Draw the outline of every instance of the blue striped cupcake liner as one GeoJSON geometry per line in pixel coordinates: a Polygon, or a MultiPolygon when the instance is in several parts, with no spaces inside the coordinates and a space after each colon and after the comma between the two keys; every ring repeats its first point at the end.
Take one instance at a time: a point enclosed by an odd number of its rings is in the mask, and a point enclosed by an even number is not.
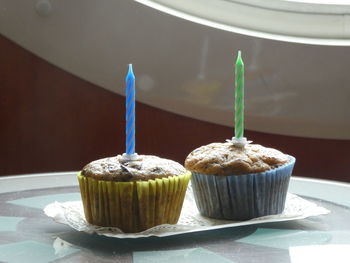
{"type": "Polygon", "coordinates": [[[192,184],[195,201],[198,209],[201,214],[210,218],[234,220],[240,221],[268,215],[279,214],[283,212],[290,178],[295,162],[295,157],[289,156],[290,160],[287,164],[265,172],[240,175],[219,176],[215,175],[209,175],[192,172],[192,184]]]}

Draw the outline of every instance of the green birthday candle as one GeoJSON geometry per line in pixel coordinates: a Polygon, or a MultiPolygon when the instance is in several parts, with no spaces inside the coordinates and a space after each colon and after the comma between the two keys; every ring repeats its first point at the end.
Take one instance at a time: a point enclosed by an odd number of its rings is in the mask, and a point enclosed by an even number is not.
{"type": "Polygon", "coordinates": [[[239,139],[243,138],[244,132],[244,65],[243,61],[241,57],[241,51],[238,51],[238,54],[235,67],[235,139],[239,139]]]}

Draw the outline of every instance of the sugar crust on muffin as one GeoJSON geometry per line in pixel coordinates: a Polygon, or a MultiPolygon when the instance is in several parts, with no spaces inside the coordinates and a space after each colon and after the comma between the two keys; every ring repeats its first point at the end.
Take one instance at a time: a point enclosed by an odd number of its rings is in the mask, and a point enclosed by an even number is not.
{"type": "Polygon", "coordinates": [[[191,171],[211,175],[237,175],[262,172],[273,169],[287,163],[289,160],[288,156],[275,149],[262,146],[258,144],[246,144],[245,147],[238,147],[230,142],[226,142],[224,143],[213,143],[197,148],[188,155],[185,161],[185,168],[191,171]]]}
{"type": "Polygon", "coordinates": [[[146,181],[152,179],[181,175],[187,172],[183,166],[176,162],[171,160],[151,155],[138,155],[137,159],[132,161],[125,160],[125,158],[121,155],[116,156],[105,158],[94,161],[86,165],[82,170],[82,175],[88,177],[92,177],[98,180],[113,181],[125,182],[134,181],[146,181]]]}

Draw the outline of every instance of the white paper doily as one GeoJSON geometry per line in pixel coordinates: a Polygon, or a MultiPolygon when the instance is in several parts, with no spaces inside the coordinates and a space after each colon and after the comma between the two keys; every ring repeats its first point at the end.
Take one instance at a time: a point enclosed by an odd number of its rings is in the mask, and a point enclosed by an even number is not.
{"type": "Polygon", "coordinates": [[[89,224],[85,219],[82,202],[80,201],[73,201],[61,203],[55,202],[48,205],[44,208],[45,214],[50,217],[56,222],[68,225],[74,229],[92,234],[94,233],[110,237],[123,238],[136,238],[154,236],[161,237],[208,230],[256,224],[302,219],[312,216],[324,215],[330,213],[330,211],[302,198],[290,193],[287,194],[285,209],[282,214],[262,217],[244,221],[217,220],[201,216],[198,211],[193,197],[192,188],[189,186],[187,191],[179,221],[176,225],[165,224],[154,227],[138,233],[123,233],[120,229],[111,227],[102,227],[89,224]]]}

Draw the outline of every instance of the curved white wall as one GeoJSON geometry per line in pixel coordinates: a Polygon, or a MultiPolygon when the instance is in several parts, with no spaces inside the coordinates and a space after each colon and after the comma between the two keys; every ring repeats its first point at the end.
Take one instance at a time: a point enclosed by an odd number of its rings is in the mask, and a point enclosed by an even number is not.
{"type": "Polygon", "coordinates": [[[350,75],[348,71],[350,63],[350,47],[334,47],[306,45],[274,41],[244,36],[207,27],[164,14],[132,1],[51,0],[52,10],[39,15],[35,8],[38,1],[8,1],[0,0],[0,33],[27,49],[61,68],[111,91],[124,95],[124,80],[128,64],[133,62],[137,83],[137,100],[159,108],[195,118],[229,126],[233,126],[233,103],[234,63],[237,50],[242,50],[246,68],[246,128],[253,130],[281,134],[310,137],[340,139],[350,139],[350,75]]]}

